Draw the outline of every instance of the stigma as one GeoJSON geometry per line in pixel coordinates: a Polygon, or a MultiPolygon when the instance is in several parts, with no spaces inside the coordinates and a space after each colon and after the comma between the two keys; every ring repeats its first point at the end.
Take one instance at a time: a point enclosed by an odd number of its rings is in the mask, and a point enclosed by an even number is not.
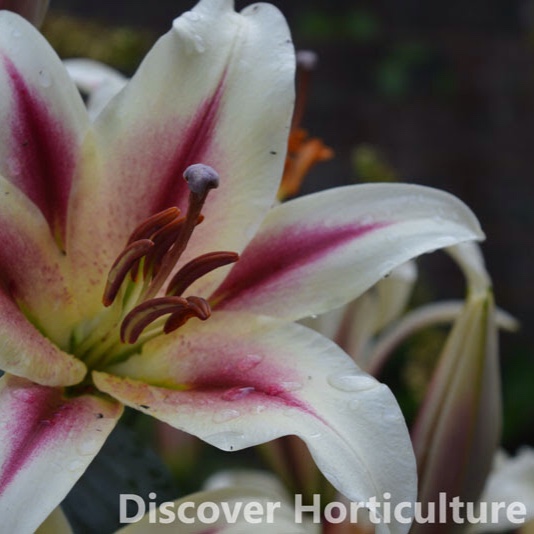
{"type": "Polygon", "coordinates": [[[236,262],[239,256],[235,252],[219,251],[204,254],[193,259],[176,271],[176,267],[186,248],[196,227],[203,219],[201,212],[209,193],[219,185],[219,176],[213,168],[202,164],[195,164],[186,169],[183,176],[189,187],[188,209],[185,215],[175,206],[152,215],[135,228],[122,251],[110,269],[102,300],[105,307],[118,306],[121,314],[120,335],[122,343],[132,344],[159,334],[172,332],[192,318],[207,320],[211,314],[210,304],[202,297],[186,294],[191,285],[201,277],[218,268],[236,262]]]}

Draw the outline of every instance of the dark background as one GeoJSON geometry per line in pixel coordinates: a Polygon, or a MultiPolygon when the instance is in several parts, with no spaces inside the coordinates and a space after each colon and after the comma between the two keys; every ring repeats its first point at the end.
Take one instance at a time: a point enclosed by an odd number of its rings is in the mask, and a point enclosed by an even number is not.
{"type": "MultiPolygon", "coordinates": [[[[305,186],[306,191],[370,178],[360,160],[364,144],[399,180],[424,184],[448,190],[465,201],[477,214],[488,237],[483,248],[494,283],[497,303],[521,321],[521,332],[502,336],[506,421],[504,441],[511,450],[526,440],[534,444],[534,412],[532,408],[534,325],[534,142],[534,0],[391,0],[359,1],[295,0],[276,2],[289,21],[297,48],[310,48],[318,53],[320,61],[315,75],[304,125],[336,150],[336,158],[315,168],[305,186]]],[[[65,13],[113,27],[130,27],[143,36],[148,47],[156,36],[168,30],[173,18],[194,5],[193,1],[172,0],[144,1],[51,0],[51,16],[65,13]]],[[[442,255],[423,261],[430,271],[433,291],[437,297],[461,296],[464,288],[453,264],[442,255]]],[[[248,3],[236,2],[239,9],[248,3]]]]}

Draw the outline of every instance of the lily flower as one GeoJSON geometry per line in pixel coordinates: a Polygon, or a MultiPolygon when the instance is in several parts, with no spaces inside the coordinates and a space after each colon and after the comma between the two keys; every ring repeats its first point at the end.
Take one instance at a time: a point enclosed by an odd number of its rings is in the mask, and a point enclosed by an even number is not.
{"type": "MultiPolygon", "coordinates": [[[[326,478],[347,498],[360,501],[389,491],[392,503],[415,500],[415,463],[404,419],[391,391],[361,371],[347,355],[332,342],[293,321],[340,306],[358,296],[401,263],[436,248],[484,238],[474,214],[454,196],[433,189],[401,184],[348,186],[273,206],[283,169],[293,105],[294,52],[285,18],[272,6],[259,3],[236,14],[231,0],[201,0],[197,6],[174,21],[172,29],[155,44],[129,83],[91,123],[80,95],[61,62],[41,35],[23,19],[7,11],[0,13],[0,203],[0,368],[6,373],[0,380],[0,513],[5,531],[32,532],[53,511],[98,452],[126,405],[142,411],[224,450],[237,450],[292,433],[303,439],[326,478]]],[[[390,532],[406,532],[408,525],[391,525],[390,532]]]]}

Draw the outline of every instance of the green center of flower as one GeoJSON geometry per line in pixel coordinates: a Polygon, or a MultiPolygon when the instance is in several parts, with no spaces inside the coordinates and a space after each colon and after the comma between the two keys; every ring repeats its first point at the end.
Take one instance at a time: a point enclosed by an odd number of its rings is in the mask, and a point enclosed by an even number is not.
{"type": "Polygon", "coordinates": [[[219,177],[215,170],[206,165],[196,164],[187,168],[183,175],[190,189],[188,209],[185,217],[177,207],[168,208],[148,218],[133,231],[126,245],[110,269],[103,297],[104,311],[85,335],[78,335],[80,342],[74,345],[74,353],[91,368],[99,368],[124,360],[141,349],[142,345],[156,336],[172,332],[194,317],[203,320],[209,319],[211,312],[210,305],[203,297],[182,295],[199,278],[215,269],[237,261],[238,253],[221,251],[204,254],[185,264],[171,277],[172,272],[186,248],[195,228],[203,219],[201,212],[210,190],[218,187],[219,177]]]}

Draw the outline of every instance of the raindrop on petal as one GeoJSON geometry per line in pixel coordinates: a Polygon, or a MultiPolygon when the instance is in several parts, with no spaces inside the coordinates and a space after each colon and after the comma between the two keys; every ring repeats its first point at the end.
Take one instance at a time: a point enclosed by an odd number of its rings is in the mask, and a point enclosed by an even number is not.
{"type": "Polygon", "coordinates": [[[244,434],[238,432],[232,431],[225,431],[222,432],[211,434],[203,438],[206,442],[211,443],[216,446],[224,450],[230,451],[235,450],[242,447],[241,441],[245,438],[244,434]]]}
{"type": "Polygon", "coordinates": [[[229,389],[221,395],[222,400],[233,401],[240,400],[246,397],[255,391],[255,387],[250,386],[246,387],[235,387],[229,389]]]}
{"type": "Polygon", "coordinates": [[[333,387],[341,391],[352,392],[363,391],[375,388],[378,384],[376,380],[369,376],[361,374],[336,373],[331,375],[327,378],[329,384],[333,387]]]}
{"type": "Polygon", "coordinates": [[[71,461],[67,467],[68,470],[72,472],[78,471],[82,469],[85,465],[85,463],[78,459],[76,459],[71,461]]]}

